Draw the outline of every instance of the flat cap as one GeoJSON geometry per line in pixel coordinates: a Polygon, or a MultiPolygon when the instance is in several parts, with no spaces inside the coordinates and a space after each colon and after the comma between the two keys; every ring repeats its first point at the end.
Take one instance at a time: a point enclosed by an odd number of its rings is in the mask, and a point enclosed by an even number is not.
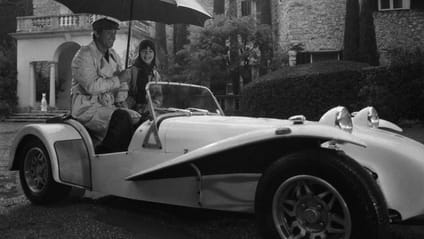
{"type": "Polygon", "coordinates": [[[119,24],[115,21],[112,20],[108,18],[100,18],[93,22],[92,25],[93,30],[118,30],[119,28],[119,24]]]}

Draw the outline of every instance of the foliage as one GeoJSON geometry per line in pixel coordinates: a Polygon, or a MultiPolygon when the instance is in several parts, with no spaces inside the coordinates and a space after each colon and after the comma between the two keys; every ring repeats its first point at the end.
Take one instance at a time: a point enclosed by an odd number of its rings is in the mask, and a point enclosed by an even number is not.
{"type": "Polygon", "coordinates": [[[405,65],[409,65],[417,63],[424,62],[424,51],[420,49],[422,48],[417,47],[413,50],[409,50],[401,47],[397,47],[389,49],[388,52],[388,57],[390,60],[390,66],[405,65]]]}
{"type": "Polygon", "coordinates": [[[362,77],[361,89],[358,93],[358,99],[365,105],[373,105],[378,110],[381,117],[390,120],[397,122],[403,120],[424,120],[424,65],[421,63],[411,63],[413,64],[394,65],[387,67],[382,67],[372,68],[365,71],[362,77]]]}
{"type": "Polygon", "coordinates": [[[353,112],[369,105],[375,106],[382,118],[397,122],[403,119],[414,119],[424,120],[424,69],[423,65],[419,63],[388,67],[368,67],[364,63],[344,62],[320,62],[311,64],[292,67],[286,67],[262,77],[260,81],[249,84],[243,91],[240,101],[240,109],[243,115],[280,118],[287,118],[292,115],[303,114],[309,119],[316,120],[329,109],[338,105],[344,105],[353,112]]]}
{"type": "Polygon", "coordinates": [[[357,96],[354,92],[359,90],[359,86],[357,80],[361,74],[359,70],[366,65],[352,62],[337,62],[322,62],[292,67],[284,67],[276,71],[262,77],[260,81],[249,84],[243,91],[240,101],[240,106],[242,114],[256,116],[282,118],[287,118],[292,115],[303,114],[309,119],[317,120],[322,113],[333,107],[341,104],[350,107],[354,107],[354,103],[357,96]]]}
{"type": "MultiPolygon", "coordinates": [[[[258,46],[263,55],[267,57],[271,57],[272,42],[269,26],[258,25],[252,16],[248,16],[239,18],[232,18],[221,15],[217,15],[211,20],[207,21],[204,28],[193,26],[189,26],[189,39],[190,43],[185,45],[183,49],[177,52],[176,63],[170,70],[171,79],[209,85],[213,81],[224,81],[228,77],[230,72],[238,70],[241,65],[250,57],[254,54],[254,46],[258,46]],[[235,36],[238,40],[237,57],[230,55],[230,38],[235,36]]],[[[260,64],[266,65],[268,62],[260,60],[260,64]]]]}
{"type": "Polygon", "coordinates": [[[6,115],[12,112],[16,106],[17,102],[16,90],[17,84],[16,75],[17,77],[16,66],[16,44],[14,40],[10,36],[6,35],[0,35],[0,118],[2,115],[6,115]]]}

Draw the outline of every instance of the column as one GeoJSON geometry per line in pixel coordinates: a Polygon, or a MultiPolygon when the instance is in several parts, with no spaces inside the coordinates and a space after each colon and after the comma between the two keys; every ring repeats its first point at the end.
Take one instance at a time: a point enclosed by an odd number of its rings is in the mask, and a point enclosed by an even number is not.
{"type": "Polygon", "coordinates": [[[33,108],[35,107],[36,97],[36,88],[34,66],[35,62],[30,62],[30,64],[29,71],[30,69],[29,76],[29,82],[27,91],[28,91],[29,106],[33,108]]]}
{"type": "Polygon", "coordinates": [[[56,67],[57,63],[55,62],[49,62],[50,68],[49,87],[50,85],[49,92],[49,106],[51,107],[55,107],[55,96],[56,98],[55,90],[56,72],[56,67]]]}

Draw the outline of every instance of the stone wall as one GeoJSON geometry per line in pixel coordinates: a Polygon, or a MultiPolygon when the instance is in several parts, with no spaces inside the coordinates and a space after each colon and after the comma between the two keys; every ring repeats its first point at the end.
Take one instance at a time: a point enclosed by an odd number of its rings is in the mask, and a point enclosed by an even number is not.
{"type": "Polygon", "coordinates": [[[383,11],[374,13],[374,22],[376,34],[377,46],[380,56],[380,65],[388,65],[391,61],[388,50],[399,48],[409,51],[413,51],[418,47],[424,52],[424,11],[414,10],[399,10],[397,11],[383,11]]]}
{"type": "Polygon", "coordinates": [[[47,16],[65,14],[72,14],[72,12],[66,7],[61,4],[56,2],[52,0],[33,0],[33,9],[34,16],[47,16]]]}
{"type": "Polygon", "coordinates": [[[345,8],[346,0],[322,0],[318,1],[304,0],[277,0],[278,4],[274,3],[274,8],[279,10],[272,15],[277,18],[273,21],[278,25],[278,34],[277,38],[280,45],[283,49],[287,49],[287,46],[291,43],[303,43],[306,51],[335,50],[340,50],[343,46],[343,39],[346,9],[345,8]]]}

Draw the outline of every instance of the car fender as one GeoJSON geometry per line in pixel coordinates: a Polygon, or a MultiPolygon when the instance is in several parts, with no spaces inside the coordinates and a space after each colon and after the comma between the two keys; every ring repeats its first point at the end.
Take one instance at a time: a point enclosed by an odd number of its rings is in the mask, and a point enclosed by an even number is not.
{"type": "Polygon", "coordinates": [[[325,125],[309,123],[304,125],[293,125],[289,127],[273,128],[268,128],[251,131],[241,134],[226,138],[217,142],[211,143],[181,155],[175,158],[153,166],[128,176],[125,180],[137,180],[150,173],[173,166],[190,162],[203,157],[245,145],[272,139],[285,138],[315,138],[322,142],[333,141],[339,144],[343,144],[347,143],[362,147],[366,147],[366,144],[361,140],[337,128],[325,125]]]}
{"type": "Polygon", "coordinates": [[[382,129],[388,129],[398,132],[403,132],[403,129],[394,123],[391,122],[383,119],[380,119],[379,121],[379,125],[378,127],[382,129]]]}
{"type": "MultiPolygon", "coordinates": [[[[55,123],[51,124],[30,124],[25,126],[18,132],[13,141],[9,152],[9,170],[18,170],[19,168],[18,155],[20,148],[27,138],[29,136],[38,138],[43,144],[48,152],[50,160],[53,179],[57,182],[75,186],[79,185],[71,182],[73,180],[63,180],[64,178],[69,178],[69,174],[74,168],[63,168],[70,165],[62,165],[62,178],[60,175],[59,157],[63,158],[62,161],[67,160],[71,164],[76,162],[70,162],[73,156],[75,157],[75,151],[82,152],[86,162],[89,162],[89,156],[87,148],[80,133],[75,128],[70,125],[61,123],[55,123]],[[65,149],[71,145],[73,149],[65,149]],[[76,144],[72,142],[78,142],[76,144]]],[[[75,172],[73,177],[83,174],[87,173],[75,172]]],[[[78,159],[82,161],[84,159],[78,159]]]]}
{"type": "Polygon", "coordinates": [[[353,134],[366,142],[368,146],[366,150],[348,145],[341,145],[341,149],[348,155],[373,172],[377,181],[380,186],[385,197],[389,208],[394,209],[400,213],[403,219],[407,219],[424,213],[424,186],[422,182],[422,177],[424,174],[424,145],[418,142],[403,136],[388,131],[371,128],[362,128],[356,127],[353,134]]]}

